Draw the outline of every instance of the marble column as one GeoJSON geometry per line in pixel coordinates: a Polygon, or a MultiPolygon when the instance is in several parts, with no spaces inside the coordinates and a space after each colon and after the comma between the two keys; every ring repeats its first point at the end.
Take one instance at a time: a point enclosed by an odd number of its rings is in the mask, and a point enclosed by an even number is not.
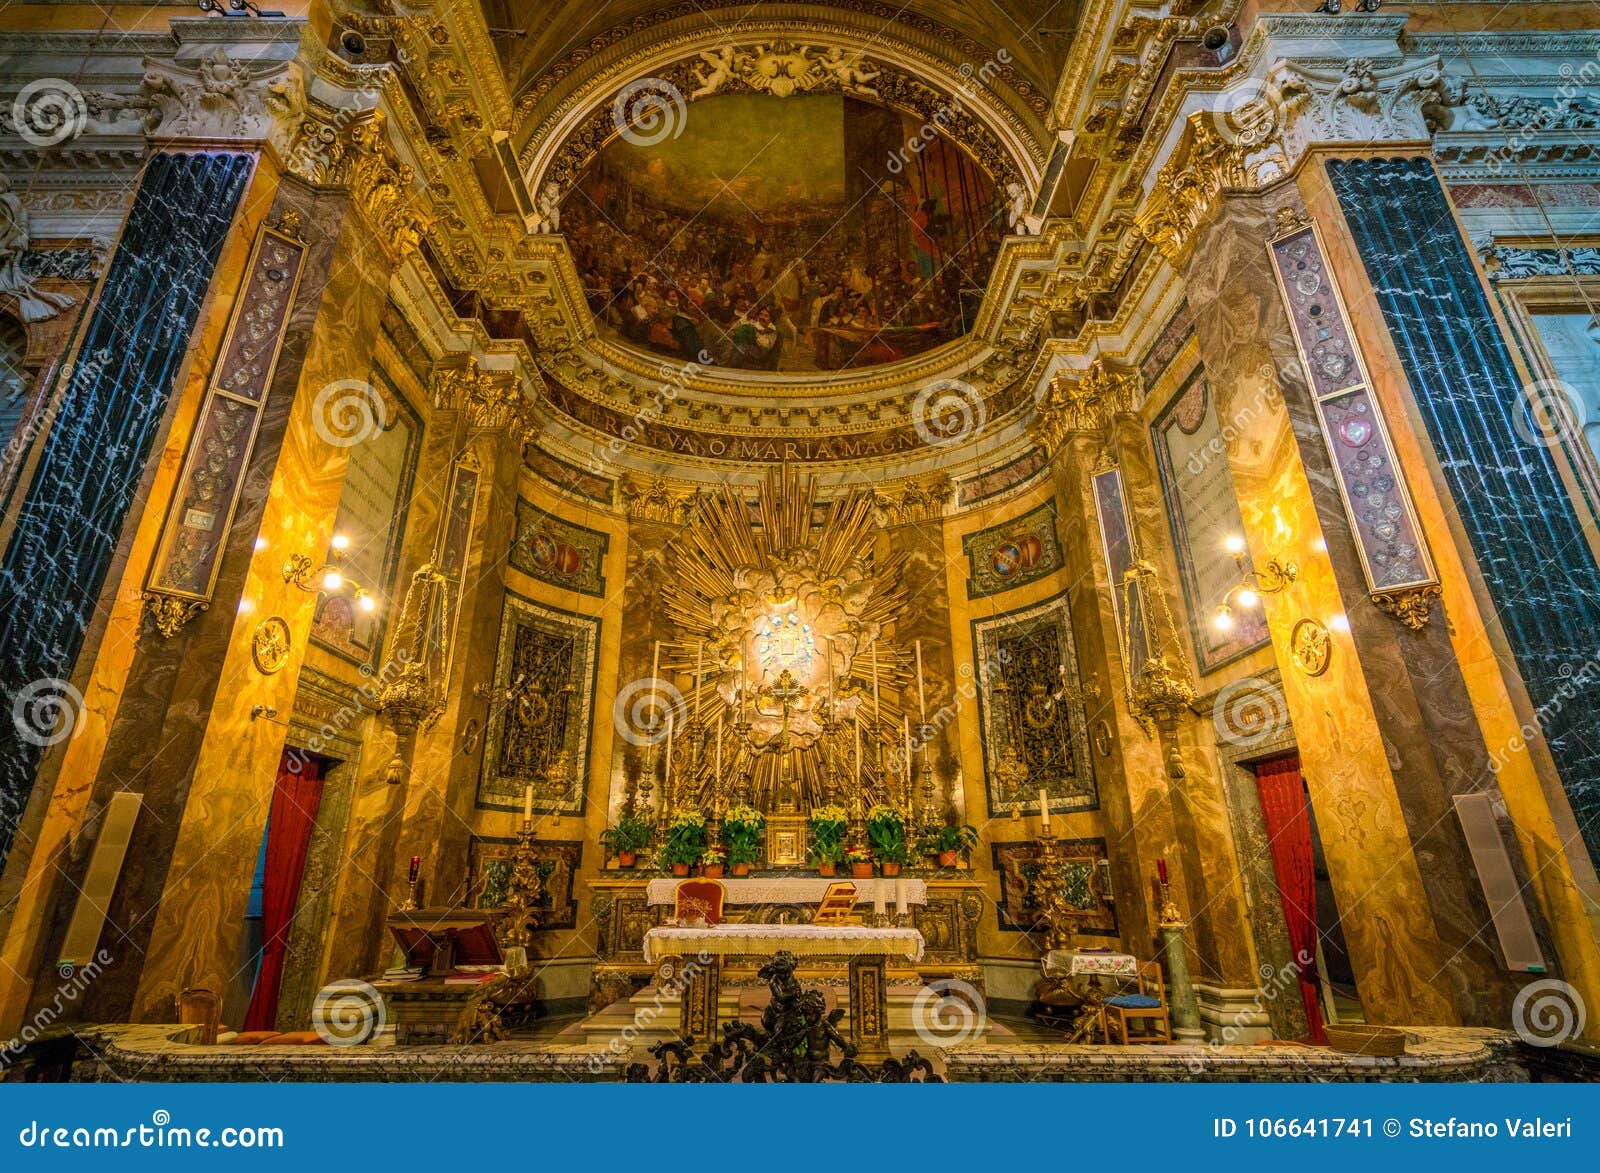
{"type": "Polygon", "coordinates": [[[1503,1023],[1511,988],[1481,928],[1490,918],[1457,825],[1449,815],[1446,761],[1462,738],[1462,718],[1448,690],[1423,674],[1449,670],[1453,661],[1428,650],[1429,641],[1443,640],[1442,627],[1417,635],[1372,604],[1267,250],[1276,208],[1295,193],[1284,190],[1272,196],[1227,195],[1182,262],[1203,362],[1230,440],[1228,451],[1253,562],[1258,568],[1274,557],[1299,563],[1299,578],[1291,587],[1264,600],[1274,650],[1367,1021],[1503,1023]],[[1309,675],[1290,654],[1290,631],[1304,617],[1329,626],[1331,657],[1323,675],[1309,675]]]}

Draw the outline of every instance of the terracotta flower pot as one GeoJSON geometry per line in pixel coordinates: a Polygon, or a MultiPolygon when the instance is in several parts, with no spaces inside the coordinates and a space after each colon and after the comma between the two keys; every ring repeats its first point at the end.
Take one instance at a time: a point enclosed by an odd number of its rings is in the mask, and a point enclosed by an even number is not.
{"type": "Polygon", "coordinates": [[[863,863],[851,863],[851,874],[853,878],[871,878],[873,875],[873,865],[869,862],[863,863]]]}
{"type": "Polygon", "coordinates": [[[749,875],[751,865],[747,863],[736,863],[731,865],[731,869],[732,875],[737,877],[749,875]]]}
{"type": "Polygon", "coordinates": [[[724,872],[724,865],[718,864],[713,865],[702,865],[701,873],[704,878],[719,878],[723,876],[724,872]]]}
{"type": "Polygon", "coordinates": [[[902,866],[898,863],[885,861],[881,865],[881,874],[885,877],[894,877],[899,875],[902,866]]]}
{"type": "Polygon", "coordinates": [[[689,865],[686,863],[673,863],[671,868],[673,876],[687,876],[689,873],[689,865]]]}
{"type": "Polygon", "coordinates": [[[942,867],[956,867],[959,854],[957,850],[950,850],[938,853],[938,864],[942,867]]]}
{"type": "Polygon", "coordinates": [[[818,874],[823,877],[833,877],[836,873],[836,865],[833,863],[818,863],[817,868],[818,874]]]}
{"type": "Polygon", "coordinates": [[[631,868],[635,866],[637,857],[635,852],[629,852],[619,851],[617,855],[618,866],[622,868],[631,868]]]}

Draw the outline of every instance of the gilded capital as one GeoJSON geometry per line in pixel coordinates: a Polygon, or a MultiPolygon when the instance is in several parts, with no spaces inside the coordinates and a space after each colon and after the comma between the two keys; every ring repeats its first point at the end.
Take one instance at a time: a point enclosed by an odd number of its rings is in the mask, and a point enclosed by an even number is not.
{"type": "Polygon", "coordinates": [[[1139,398],[1139,383],[1136,374],[1098,359],[1082,373],[1062,371],[1054,376],[1030,426],[1031,437],[1051,455],[1073,434],[1103,432],[1116,415],[1133,410],[1139,398]]]}

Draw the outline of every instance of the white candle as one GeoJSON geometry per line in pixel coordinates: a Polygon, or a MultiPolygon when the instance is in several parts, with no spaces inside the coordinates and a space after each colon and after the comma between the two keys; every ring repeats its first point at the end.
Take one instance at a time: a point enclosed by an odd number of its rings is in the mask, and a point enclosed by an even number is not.
{"type": "Polygon", "coordinates": [[[1048,796],[1046,788],[1041,787],[1039,794],[1039,800],[1043,829],[1048,832],[1051,827],[1051,820],[1048,800],[1048,796]]]}
{"type": "Polygon", "coordinates": [[[904,748],[906,777],[910,779],[912,768],[912,740],[908,715],[903,718],[904,732],[904,748]]]}
{"type": "Polygon", "coordinates": [[[532,814],[534,791],[534,787],[530,784],[525,787],[523,807],[523,819],[525,823],[532,823],[532,814]]]}
{"type": "Polygon", "coordinates": [[[919,638],[915,643],[917,682],[919,705],[919,723],[926,724],[926,710],[921,642],[919,638]]]}
{"type": "Polygon", "coordinates": [[[833,637],[826,637],[827,649],[828,699],[829,709],[829,719],[831,723],[835,718],[835,677],[833,665],[833,637]]]}
{"type": "Polygon", "coordinates": [[[907,905],[906,882],[904,876],[897,876],[896,880],[895,889],[896,911],[898,915],[903,916],[907,913],[907,905]]]}
{"type": "Polygon", "coordinates": [[[656,640],[654,643],[651,675],[651,679],[659,679],[659,673],[660,641],[656,640]]]}
{"type": "Polygon", "coordinates": [[[873,880],[874,901],[873,905],[875,914],[882,915],[885,911],[886,900],[885,896],[886,882],[881,879],[873,880]]]}
{"type": "Polygon", "coordinates": [[[879,685],[878,660],[875,640],[872,646],[872,679],[874,710],[874,721],[881,721],[881,709],[879,685]]]}
{"type": "Polygon", "coordinates": [[[862,766],[862,738],[860,718],[858,713],[854,725],[855,747],[855,779],[857,787],[861,786],[862,766]]]}
{"type": "Polygon", "coordinates": [[[667,734],[666,745],[666,759],[664,784],[669,787],[672,775],[672,756],[674,736],[674,715],[669,711],[666,721],[666,730],[667,734]]]}

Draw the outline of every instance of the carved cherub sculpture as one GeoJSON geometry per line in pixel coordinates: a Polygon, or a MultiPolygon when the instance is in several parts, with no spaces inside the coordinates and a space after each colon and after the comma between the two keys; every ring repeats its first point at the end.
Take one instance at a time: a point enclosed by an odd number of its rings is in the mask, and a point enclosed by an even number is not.
{"type": "Polygon", "coordinates": [[[1006,185],[1007,206],[1009,226],[1012,233],[1022,235],[1034,234],[1035,228],[1028,222],[1028,213],[1030,202],[1027,191],[1019,181],[1013,180],[1006,185]]]}
{"type": "Polygon", "coordinates": [[[842,89],[856,92],[871,97],[879,97],[878,90],[869,84],[880,76],[880,72],[867,66],[860,51],[846,53],[840,46],[831,46],[817,64],[836,79],[842,89]]]}
{"type": "Polygon", "coordinates": [[[699,67],[695,67],[695,76],[700,85],[690,96],[692,101],[718,92],[733,77],[735,50],[732,44],[725,44],[715,51],[701,51],[700,56],[711,68],[710,73],[699,67]]]}

